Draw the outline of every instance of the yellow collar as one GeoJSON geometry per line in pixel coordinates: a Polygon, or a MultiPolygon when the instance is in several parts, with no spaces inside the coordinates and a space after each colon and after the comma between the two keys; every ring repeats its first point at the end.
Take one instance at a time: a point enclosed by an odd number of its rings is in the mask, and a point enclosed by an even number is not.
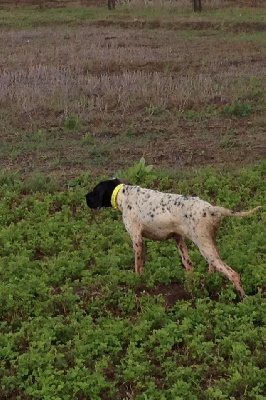
{"type": "Polygon", "coordinates": [[[123,185],[124,184],[119,184],[118,187],[117,185],[113,191],[111,198],[111,204],[114,209],[117,209],[118,208],[116,200],[117,198],[118,193],[122,187],[123,185]]]}

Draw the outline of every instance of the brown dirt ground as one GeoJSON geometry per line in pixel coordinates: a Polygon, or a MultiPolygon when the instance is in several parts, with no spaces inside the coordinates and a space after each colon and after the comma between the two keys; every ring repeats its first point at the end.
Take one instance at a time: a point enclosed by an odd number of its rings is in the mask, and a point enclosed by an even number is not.
{"type": "MultiPolygon", "coordinates": [[[[147,163],[164,168],[181,168],[198,167],[206,165],[223,166],[250,164],[266,156],[266,132],[265,109],[260,107],[245,116],[224,115],[221,110],[234,94],[229,92],[226,100],[219,96],[187,102],[185,109],[177,111],[178,105],[168,103],[166,109],[158,113],[149,112],[147,104],[134,103],[132,109],[123,113],[115,106],[107,112],[91,111],[87,117],[85,113],[81,116],[81,126],[74,129],[67,129],[64,123],[66,109],[47,104],[40,105],[34,110],[12,110],[12,103],[1,102],[0,138],[3,145],[0,151],[0,168],[5,169],[18,169],[25,175],[38,171],[46,173],[63,180],[73,177],[87,170],[93,175],[112,174],[125,166],[130,165],[144,156],[147,163]],[[44,130],[41,139],[32,139],[32,132],[44,130]],[[209,104],[219,111],[209,116],[206,110],[209,104]],[[92,138],[85,144],[84,137],[89,134],[92,138]]],[[[105,74],[112,76],[122,75],[125,71],[134,73],[139,71],[150,73],[156,72],[175,77],[189,76],[193,81],[200,73],[213,78],[223,76],[229,71],[236,79],[240,76],[244,78],[261,78],[265,70],[265,45],[260,41],[238,38],[239,32],[261,32],[261,24],[243,23],[236,25],[228,35],[222,38],[219,26],[212,22],[182,23],[172,26],[159,21],[156,26],[142,21],[124,21],[114,19],[95,22],[84,27],[62,27],[66,44],[62,45],[61,28],[54,34],[46,28],[16,30],[13,35],[12,28],[0,47],[3,58],[0,66],[2,71],[30,71],[31,66],[45,65],[48,69],[66,63],[81,47],[85,47],[90,33],[99,37],[99,52],[102,47],[115,52],[110,58],[100,62],[96,55],[93,63],[71,59],[70,68],[75,68],[75,62],[84,64],[84,75],[89,74],[100,77],[105,74]],[[166,67],[164,60],[164,51],[166,46],[173,48],[173,55],[166,67]],[[130,52],[130,60],[117,60],[117,56],[124,48],[130,52]],[[188,37],[177,39],[175,29],[187,33],[188,37]],[[25,47],[21,44],[25,38],[31,43],[25,55],[25,47]],[[192,30],[198,30],[198,36],[189,36],[192,30]],[[10,48],[14,54],[10,57],[10,48]],[[86,31],[88,36],[84,37],[86,31]]],[[[254,92],[250,97],[245,93],[241,100],[254,100],[254,92]]]]}

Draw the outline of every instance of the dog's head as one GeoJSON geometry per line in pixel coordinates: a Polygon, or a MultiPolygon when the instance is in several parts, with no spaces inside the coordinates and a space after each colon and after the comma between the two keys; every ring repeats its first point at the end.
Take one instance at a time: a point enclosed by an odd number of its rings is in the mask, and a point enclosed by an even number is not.
{"type": "Polygon", "coordinates": [[[115,187],[124,182],[116,178],[108,180],[99,183],[92,191],[87,193],[85,197],[86,197],[86,200],[88,207],[95,209],[95,208],[106,207],[112,207],[111,202],[111,197],[115,187]]]}

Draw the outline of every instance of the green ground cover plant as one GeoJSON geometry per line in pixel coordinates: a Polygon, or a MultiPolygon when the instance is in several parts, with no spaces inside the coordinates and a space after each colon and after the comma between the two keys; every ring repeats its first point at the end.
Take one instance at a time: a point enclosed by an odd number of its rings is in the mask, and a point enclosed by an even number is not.
{"type": "Polygon", "coordinates": [[[240,303],[231,284],[218,273],[207,275],[205,262],[195,247],[189,244],[189,249],[196,267],[194,273],[188,273],[183,269],[175,246],[170,242],[147,242],[148,250],[144,275],[140,277],[134,273],[131,243],[118,213],[108,209],[93,212],[85,206],[84,195],[97,181],[88,173],[75,178],[62,190],[46,175],[22,180],[18,174],[2,171],[0,179],[0,396],[2,400],[59,399],[127,400],[226,399],[264,400],[266,391],[266,338],[265,221],[265,186],[266,160],[238,170],[218,172],[211,168],[186,171],[160,171],[142,159],[130,168],[120,171],[120,175],[141,182],[143,186],[186,194],[196,194],[212,202],[237,209],[249,209],[259,204],[263,205],[262,211],[251,217],[235,219],[224,218],[218,237],[222,257],[240,273],[248,296],[240,303]]]}

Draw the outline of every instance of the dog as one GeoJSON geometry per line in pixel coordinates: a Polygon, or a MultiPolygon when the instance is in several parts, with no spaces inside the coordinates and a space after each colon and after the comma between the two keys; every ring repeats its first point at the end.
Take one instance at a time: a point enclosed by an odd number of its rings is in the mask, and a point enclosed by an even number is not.
{"type": "Polygon", "coordinates": [[[101,182],[90,192],[85,195],[88,207],[94,209],[104,207],[112,207],[119,210],[122,214],[124,225],[132,240],[135,257],[135,271],[141,275],[144,264],[144,237],[154,240],[161,240],[174,239],[180,252],[183,265],[187,270],[193,270],[193,264],[189,256],[184,237],[187,237],[196,244],[203,256],[209,264],[209,271],[217,270],[225,275],[233,284],[239,293],[242,299],[245,295],[239,274],[224,262],[219,255],[215,239],[217,230],[221,220],[221,216],[246,217],[262,207],[258,206],[248,211],[235,212],[224,207],[214,206],[200,198],[178,194],[165,193],[124,183],[117,178],[101,182]]]}

